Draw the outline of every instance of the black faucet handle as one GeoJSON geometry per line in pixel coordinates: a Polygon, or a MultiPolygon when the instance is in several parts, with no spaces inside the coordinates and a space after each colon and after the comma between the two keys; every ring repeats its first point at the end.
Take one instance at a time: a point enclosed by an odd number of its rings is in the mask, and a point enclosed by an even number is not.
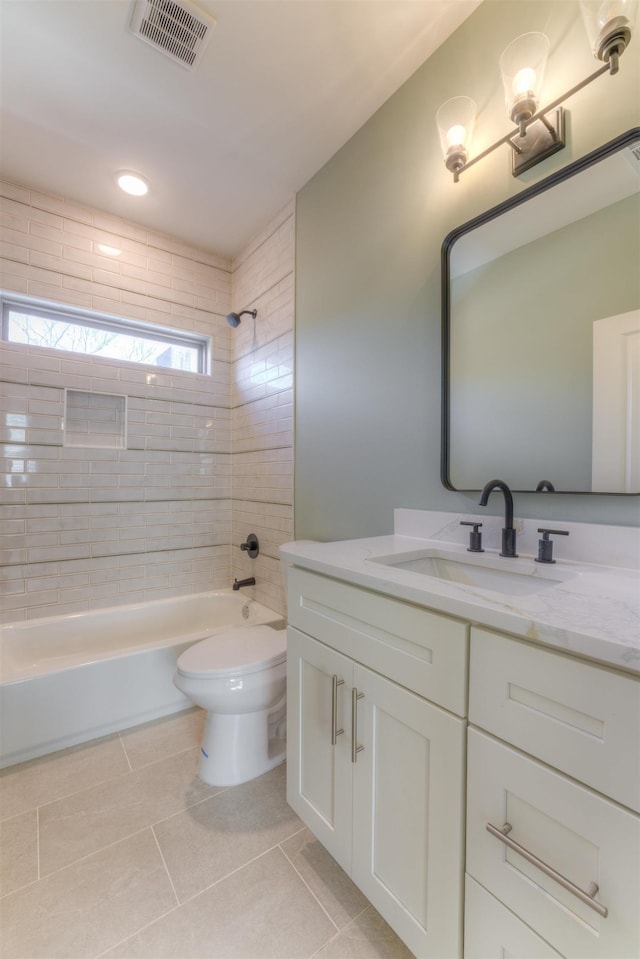
{"type": "Polygon", "coordinates": [[[482,533],[478,531],[483,524],[481,522],[465,521],[460,521],[460,525],[473,527],[473,529],[470,533],[470,537],[469,546],[467,547],[467,551],[478,552],[483,552],[484,550],[482,546],[482,533]]]}
{"type": "Polygon", "coordinates": [[[542,534],[542,538],[538,543],[538,555],[535,561],[541,563],[553,563],[557,562],[553,558],[553,542],[549,537],[553,535],[560,535],[569,536],[569,531],[544,528],[538,528],[538,532],[542,534]]]}
{"type": "Polygon", "coordinates": [[[255,533],[250,533],[247,538],[246,542],[240,544],[241,551],[246,551],[250,558],[256,558],[259,553],[259,542],[255,533]]]}

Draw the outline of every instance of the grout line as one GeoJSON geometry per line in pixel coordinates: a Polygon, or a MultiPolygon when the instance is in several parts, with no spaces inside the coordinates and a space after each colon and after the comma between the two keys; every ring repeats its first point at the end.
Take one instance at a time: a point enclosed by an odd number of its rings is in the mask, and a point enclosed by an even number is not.
{"type": "Polygon", "coordinates": [[[121,734],[118,737],[126,760],[129,767],[129,771],[132,772],[134,771],[124,743],[121,734]]]}
{"type": "Polygon", "coordinates": [[[243,863],[202,889],[183,900],[179,905],[183,906],[192,901],[221,883],[240,872],[248,866],[256,862],[268,854],[279,848],[279,843],[277,843],[243,863]]]}
{"type": "MultiPolygon", "coordinates": [[[[129,774],[127,770],[103,779],[98,779],[90,784],[79,789],[57,795],[52,799],[46,799],[37,803],[37,805],[25,807],[18,812],[4,820],[0,820],[5,823],[19,815],[22,815],[35,809],[38,810],[57,802],[69,799],[74,796],[97,786],[104,786],[105,784],[129,774]]],[[[67,750],[77,750],[83,747],[93,747],[102,740],[116,738],[118,734],[109,734],[108,736],[63,748],[58,752],[64,752],[67,750]]],[[[25,763],[35,763],[39,760],[46,760],[57,755],[55,753],[46,754],[24,761],[25,763]]],[[[9,766],[4,768],[9,769],[14,768],[9,766]]]]}
{"type": "Polygon", "coordinates": [[[177,911],[180,905],[177,905],[168,910],[164,913],[142,926],[134,932],[127,936],[123,939],[116,943],[108,946],[107,949],[97,955],[92,959],[101,959],[101,957],[107,955],[113,950],[129,941],[129,940],[142,933],[164,919],[168,916],[177,911]]]}
{"type": "Polygon", "coordinates": [[[163,864],[169,881],[176,901],[176,907],[180,907],[180,901],[171,876],[168,866],[163,853],[157,836],[155,830],[155,826],[151,826],[151,831],[163,864]]]}
{"type": "Polygon", "coordinates": [[[70,869],[74,868],[83,862],[91,858],[102,854],[108,850],[122,843],[127,842],[136,837],[149,830],[153,831],[153,825],[145,825],[132,832],[118,838],[97,849],[93,850],[74,860],[61,866],[42,877],[41,881],[46,881],[55,876],[70,869]]]}
{"type": "MultiPolygon", "coordinates": [[[[304,877],[297,868],[291,858],[290,858],[282,847],[282,844],[279,844],[280,850],[287,861],[303,883],[314,899],[320,907],[339,934],[340,928],[329,913],[304,877]]],[[[301,832],[302,830],[297,831],[301,832]]]]}
{"type": "Polygon", "coordinates": [[[370,909],[375,909],[371,903],[367,901],[367,905],[358,913],[341,929],[333,936],[309,958],[313,959],[322,953],[322,952],[328,944],[335,941],[340,935],[353,926],[360,917],[370,909]]]}
{"type": "MultiPolygon", "coordinates": [[[[39,831],[39,810],[60,801],[64,801],[98,786],[103,786],[108,783],[134,774],[139,770],[131,770],[74,792],[42,804],[36,808],[37,818],[37,843],[38,865],[38,878],[36,882],[42,879],[47,879],[66,869],[73,867],[84,860],[100,853],[143,832],[147,829],[153,829],[159,823],[164,822],[210,799],[227,791],[227,787],[196,802],[184,807],[153,823],[147,824],[108,843],[57,868],[45,876],[41,876],[39,831]]],[[[171,755],[176,756],[181,752],[186,752],[197,747],[192,746],[171,755]]],[[[155,764],[150,763],[143,767],[138,768],[142,770],[155,764]]],[[[164,757],[154,762],[161,762],[170,757],[164,757]]],[[[22,812],[15,815],[22,815],[22,812]]],[[[33,882],[26,885],[33,885],[33,882]]]]}
{"type": "MultiPolygon", "coordinates": [[[[271,241],[288,221],[295,218],[295,206],[291,213],[286,214],[281,221],[277,213],[272,220],[278,220],[266,237],[258,242],[252,248],[252,242],[256,240],[256,237],[249,241],[245,249],[239,252],[235,257],[231,258],[231,267],[230,271],[232,280],[232,293],[233,291],[233,281],[237,272],[266,244],[271,241]],[[233,266],[237,259],[237,265],[233,266]],[[238,258],[245,257],[242,259],[238,258]]],[[[269,228],[270,224],[266,225],[265,230],[269,228]]],[[[286,209],[283,206],[282,210],[286,209]]]]}
{"type": "MultiPolygon", "coordinates": [[[[126,748],[120,737],[124,752],[130,767],[130,772],[137,773],[144,769],[147,769],[159,763],[166,761],[186,752],[199,748],[199,742],[195,742],[191,745],[176,749],[172,752],[166,753],[159,757],[147,762],[142,763],[133,768],[128,756],[126,748]]],[[[190,707],[185,710],[167,715],[169,716],[159,718],[171,719],[172,717],[179,716],[181,712],[185,712],[189,711],[190,707]]],[[[122,732],[125,732],[138,729],[140,727],[132,727],[122,732]]],[[[198,800],[194,805],[198,803],[203,800],[198,800]]],[[[224,791],[221,787],[219,791],[224,791]]],[[[154,723],[154,720],[149,721],[154,723]]],[[[127,773],[122,774],[127,776],[127,773]]],[[[217,796],[217,793],[212,794],[217,796]]]]}
{"type": "Polygon", "coordinates": [[[309,959],[316,959],[330,943],[332,943],[338,939],[340,932],[338,932],[330,938],[315,951],[309,959]]]}
{"type": "Polygon", "coordinates": [[[37,867],[37,881],[39,881],[41,877],[40,849],[40,821],[39,812],[40,808],[39,805],[36,809],[36,845],[37,867]]]}

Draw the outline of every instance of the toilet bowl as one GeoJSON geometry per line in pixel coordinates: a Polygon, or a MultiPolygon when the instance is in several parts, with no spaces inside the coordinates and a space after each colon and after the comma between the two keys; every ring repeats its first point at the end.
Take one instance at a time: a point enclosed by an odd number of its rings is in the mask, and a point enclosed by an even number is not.
{"type": "Polygon", "coordinates": [[[286,631],[262,625],[237,628],[216,634],[195,644],[180,655],[177,661],[173,684],[197,705],[208,710],[198,767],[198,775],[205,783],[220,786],[232,786],[252,779],[281,763],[285,759],[286,631]]]}

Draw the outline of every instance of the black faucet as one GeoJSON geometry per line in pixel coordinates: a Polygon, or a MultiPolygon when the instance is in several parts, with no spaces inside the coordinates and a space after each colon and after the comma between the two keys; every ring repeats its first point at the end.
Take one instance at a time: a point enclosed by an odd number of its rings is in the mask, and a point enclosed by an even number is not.
{"type": "Polygon", "coordinates": [[[542,492],[546,491],[551,492],[555,492],[555,488],[551,482],[547,480],[542,480],[537,484],[535,492],[542,492]]]}
{"type": "Polygon", "coordinates": [[[232,587],[233,591],[238,591],[241,587],[250,586],[254,586],[256,582],[255,577],[250,577],[239,581],[236,578],[232,587]]]}
{"type": "Polygon", "coordinates": [[[505,482],[499,479],[495,479],[488,482],[483,488],[479,502],[480,506],[486,507],[490,493],[498,488],[504,494],[505,502],[505,523],[502,533],[502,548],[500,555],[506,557],[517,557],[516,548],[516,532],[513,526],[513,498],[510,490],[505,482]]]}

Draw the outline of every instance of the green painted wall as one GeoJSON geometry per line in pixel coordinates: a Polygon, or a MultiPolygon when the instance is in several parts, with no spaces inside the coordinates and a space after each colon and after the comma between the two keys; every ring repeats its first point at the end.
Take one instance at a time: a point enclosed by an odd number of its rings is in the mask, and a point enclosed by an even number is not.
{"type": "MultiPolygon", "coordinates": [[[[618,76],[600,78],[569,100],[568,147],[516,180],[511,175],[508,147],[503,147],[468,171],[455,186],[442,163],[434,116],[440,104],[453,95],[467,94],[478,103],[474,152],[478,152],[509,130],[497,65],[500,54],[511,39],[532,29],[545,32],[552,42],[543,98],[548,102],[598,67],[591,55],[577,2],[550,0],[487,0],[299,193],[297,202],[296,299],[296,420],[295,537],[334,540],[391,532],[394,507],[475,511],[476,496],[445,491],[440,482],[440,249],[443,238],[455,227],[640,122],[640,39],[637,35],[622,60],[618,76]]],[[[604,496],[542,497],[524,493],[516,497],[517,516],[634,525],[640,522],[639,498],[604,496]]]]}

